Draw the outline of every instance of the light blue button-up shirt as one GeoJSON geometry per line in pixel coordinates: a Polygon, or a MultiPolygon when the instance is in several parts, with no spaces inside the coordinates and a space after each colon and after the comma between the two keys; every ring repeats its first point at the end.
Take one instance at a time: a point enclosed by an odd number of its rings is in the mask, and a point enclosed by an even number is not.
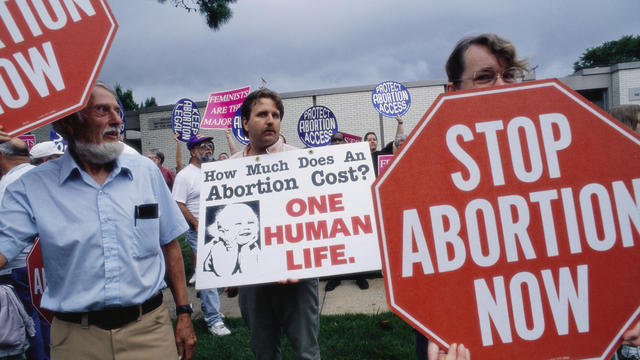
{"type": "Polygon", "coordinates": [[[140,155],[122,154],[116,161],[114,168],[101,187],[87,173],[80,168],[68,151],[58,159],[47,162],[33,169],[8,186],[0,207],[0,252],[9,259],[13,258],[39,234],[41,243],[45,273],[48,286],[42,297],[41,305],[54,311],[67,312],[79,312],[103,309],[110,306],[126,306],[142,303],[164,287],[165,264],[161,246],[168,243],[188,229],[186,222],[170,193],[157,166],[150,160],[140,155]],[[158,218],[135,218],[135,207],[146,204],[157,204],[158,218]]]}

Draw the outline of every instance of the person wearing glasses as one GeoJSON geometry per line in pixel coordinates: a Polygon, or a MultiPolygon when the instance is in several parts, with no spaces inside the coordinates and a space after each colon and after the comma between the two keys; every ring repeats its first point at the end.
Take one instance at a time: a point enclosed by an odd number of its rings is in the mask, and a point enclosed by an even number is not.
{"type": "MultiPolygon", "coordinates": [[[[201,164],[214,161],[214,151],[215,147],[212,141],[212,137],[207,137],[199,134],[191,137],[186,143],[192,159],[191,163],[179,172],[175,178],[172,195],[188,224],[189,228],[185,233],[185,239],[192,249],[192,255],[195,260],[197,249],[200,190],[202,185],[201,164]]],[[[210,289],[200,290],[200,296],[201,306],[209,332],[217,336],[225,336],[231,333],[223,321],[223,315],[220,311],[220,301],[217,289],[210,289]]]]}
{"type": "Polygon", "coordinates": [[[531,71],[526,60],[517,58],[515,46],[509,41],[495,34],[487,33],[477,36],[464,38],[459,41],[450,55],[445,66],[448,78],[446,88],[447,92],[469,89],[482,88],[522,82],[526,71],[531,71]]]}
{"type": "MultiPolygon", "coordinates": [[[[447,92],[469,89],[482,88],[522,82],[529,67],[526,60],[517,58],[515,46],[508,40],[490,32],[477,36],[464,38],[458,42],[448,59],[445,67],[448,77],[447,92]]],[[[428,360],[461,360],[470,358],[469,350],[462,345],[452,345],[447,354],[434,343],[430,342],[428,346],[428,360]]],[[[640,322],[622,335],[623,344],[631,346],[621,348],[621,350],[629,350],[640,345],[640,322]]],[[[635,354],[625,354],[617,353],[613,358],[632,358],[637,352],[637,348],[635,354]]],[[[417,350],[422,340],[417,340],[422,336],[418,334],[417,339],[416,348],[417,350]]]]}
{"type": "MultiPolygon", "coordinates": [[[[517,57],[515,47],[510,41],[492,33],[487,33],[476,36],[465,37],[456,44],[445,65],[448,78],[446,89],[447,93],[462,90],[491,87],[522,82],[529,69],[527,61],[517,57]]],[[[435,343],[430,342],[426,346],[426,338],[416,332],[416,353],[421,360],[428,356],[428,360],[470,360],[470,351],[462,344],[452,344],[448,352],[441,349],[435,343]]]]}
{"type": "MultiPolygon", "coordinates": [[[[53,129],[68,141],[68,150],[61,157],[32,168],[7,187],[0,208],[0,269],[13,259],[39,235],[47,287],[42,296],[41,306],[56,312],[51,327],[51,359],[191,358],[197,340],[193,329],[188,301],[183,261],[177,238],[188,228],[156,165],[145,157],[123,153],[124,145],[119,140],[122,121],[115,91],[102,82],[94,84],[85,108],[53,123],[53,129]],[[175,335],[168,311],[163,302],[162,288],[171,287],[177,310],[175,335]]],[[[0,140],[6,136],[0,132],[0,140]]]]}

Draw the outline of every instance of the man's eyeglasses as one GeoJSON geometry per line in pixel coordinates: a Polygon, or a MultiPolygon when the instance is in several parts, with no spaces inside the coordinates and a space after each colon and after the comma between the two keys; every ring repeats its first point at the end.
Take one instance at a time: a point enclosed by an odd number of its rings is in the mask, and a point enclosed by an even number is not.
{"type": "Polygon", "coordinates": [[[460,79],[460,81],[467,80],[471,80],[476,85],[495,84],[498,78],[500,78],[506,83],[521,83],[524,79],[524,73],[521,68],[512,67],[505,70],[501,73],[497,73],[492,69],[489,68],[480,70],[475,72],[474,73],[472,78],[468,78],[460,79]]]}
{"type": "Polygon", "coordinates": [[[195,146],[200,149],[204,149],[208,148],[212,150],[214,149],[214,147],[213,143],[208,142],[204,142],[197,145],[195,146]]]}
{"type": "Polygon", "coordinates": [[[121,110],[119,106],[101,105],[96,105],[92,108],[94,112],[97,117],[103,117],[114,112],[120,116],[121,110]]]}
{"type": "Polygon", "coordinates": [[[331,145],[332,144],[339,143],[345,143],[344,137],[340,136],[333,136],[330,140],[331,145]]]}

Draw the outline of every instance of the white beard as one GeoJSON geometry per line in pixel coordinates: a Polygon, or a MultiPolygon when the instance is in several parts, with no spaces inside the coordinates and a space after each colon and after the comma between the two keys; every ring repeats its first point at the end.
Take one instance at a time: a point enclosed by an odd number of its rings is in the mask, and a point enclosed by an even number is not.
{"type": "Polygon", "coordinates": [[[124,148],[124,144],[121,142],[103,143],[99,145],[80,141],[75,141],[75,148],[77,155],[87,162],[98,164],[105,164],[114,161],[122,152],[124,148]]]}
{"type": "Polygon", "coordinates": [[[200,155],[200,154],[196,152],[196,156],[200,161],[202,163],[206,163],[214,161],[213,155],[210,156],[205,154],[204,155],[200,155]]]}

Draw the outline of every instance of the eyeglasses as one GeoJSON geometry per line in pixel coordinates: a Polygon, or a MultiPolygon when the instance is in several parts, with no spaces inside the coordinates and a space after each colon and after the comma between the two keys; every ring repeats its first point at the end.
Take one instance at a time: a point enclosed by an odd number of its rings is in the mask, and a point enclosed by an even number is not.
{"type": "Polygon", "coordinates": [[[103,117],[110,113],[114,112],[120,116],[121,110],[119,106],[101,105],[96,105],[92,108],[94,112],[97,117],[103,117]]]}
{"type": "Polygon", "coordinates": [[[512,67],[505,70],[501,73],[496,73],[492,68],[487,68],[474,72],[473,77],[460,79],[459,81],[470,80],[476,85],[495,84],[498,78],[500,78],[506,83],[521,83],[524,79],[524,73],[521,68],[512,67]]]}
{"type": "Polygon", "coordinates": [[[332,137],[330,141],[332,144],[335,143],[343,143],[345,142],[344,137],[335,136],[337,137],[332,137]]]}
{"type": "Polygon", "coordinates": [[[214,147],[213,143],[208,142],[204,142],[197,145],[195,146],[200,149],[204,149],[209,148],[213,150],[214,148],[214,147]]]}

